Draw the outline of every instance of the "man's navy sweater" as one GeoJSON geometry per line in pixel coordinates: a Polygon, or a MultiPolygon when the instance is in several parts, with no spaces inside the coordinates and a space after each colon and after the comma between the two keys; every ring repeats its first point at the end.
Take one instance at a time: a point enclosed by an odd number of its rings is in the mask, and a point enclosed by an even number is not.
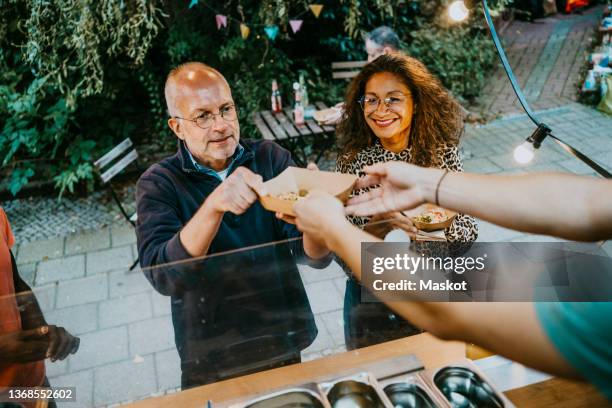
{"type": "MultiPolygon", "coordinates": [[[[182,141],[178,153],[150,167],[141,177],[137,186],[137,242],[141,265],[147,278],[159,293],[170,296],[176,344],[181,360],[184,387],[214,381],[257,369],[277,360],[287,359],[311,344],[318,332],[296,264],[299,259],[321,266],[329,261],[311,262],[305,257],[301,240],[261,246],[266,243],[300,237],[300,233],[293,225],[282,222],[256,202],[242,216],[226,213],[205,259],[193,260],[179,240],[179,232],[192,217],[208,196],[221,182],[217,177],[196,170],[182,141]],[[256,245],[260,247],[215,256],[211,255],[256,245]]],[[[241,165],[260,175],[266,181],[276,176],[293,163],[288,151],[269,141],[240,141],[245,151],[231,166],[228,175],[241,165]]]]}

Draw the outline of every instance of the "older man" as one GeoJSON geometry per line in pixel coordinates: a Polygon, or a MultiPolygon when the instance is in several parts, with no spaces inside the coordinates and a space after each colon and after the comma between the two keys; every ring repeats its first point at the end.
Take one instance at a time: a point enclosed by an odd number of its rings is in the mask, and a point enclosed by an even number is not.
{"type": "Polygon", "coordinates": [[[367,61],[370,62],[382,55],[401,51],[401,42],[397,34],[390,28],[386,26],[380,26],[366,35],[365,40],[365,49],[367,53],[367,61]]]}
{"type": "Polygon", "coordinates": [[[167,77],[165,95],[170,118],[167,123],[178,139],[178,152],[149,168],[140,178],[137,188],[137,233],[139,256],[147,278],[160,293],[171,296],[175,339],[181,360],[183,389],[231,377],[300,361],[300,351],[312,342],[317,333],[312,314],[295,262],[302,254],[309,263],[324,264],[329,261],[329,251],[307,236],[289,243],[264,246],[219,256],[204,256],[301,236],[296,228],[263,209],[257,200],[257,194],[264,194],[263,181],[273,178],[293,163],[288,151],[269,141],[241,141],[237,112],[228,83],[218,71],[202,63],[192,62],[176,67],[167,77]],[[195,257],[201,259],[181,262],[195,257]]]}

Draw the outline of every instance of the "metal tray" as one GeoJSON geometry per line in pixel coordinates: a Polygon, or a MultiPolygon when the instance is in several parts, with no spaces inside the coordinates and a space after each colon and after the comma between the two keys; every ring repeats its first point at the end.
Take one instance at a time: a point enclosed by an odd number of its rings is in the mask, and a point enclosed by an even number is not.
{"type": "Polygon", "coordinates": [[[394,407],[405,408],[417,407],[420,408],[448,408],[450,405],[443,395],[431,389],[421,377],[419,373],[413,373],[411,374],[398,376],[379,380],[379,384],[393,405],[394,407]]]}
{"type": "Polygon", "coordinates": [[[284,389],[266,394],[246,401],[242,401],[229,405],[229,408],[331,408],[327,400],[321,392],[317,384],[313,383],[309,383],[301,386],[284,389]]]}
{"type": "Polygon", "coordinates": [[[380,387],[376,379],[369,373],[359,373],[350,376],[320,383],[320,387],[332,408],[393,408],[393,406],[380,387]]]}
{"type": "Polygon", "coordinates": [[[490,382],[475,365],[466,360],[457,363],[431,370],[427,370],[419,374],[429,387],[439,392],[449,402],[451,407],[456,408],[514,408],[514,406],[505,396],[494,389],[490,382]]]}

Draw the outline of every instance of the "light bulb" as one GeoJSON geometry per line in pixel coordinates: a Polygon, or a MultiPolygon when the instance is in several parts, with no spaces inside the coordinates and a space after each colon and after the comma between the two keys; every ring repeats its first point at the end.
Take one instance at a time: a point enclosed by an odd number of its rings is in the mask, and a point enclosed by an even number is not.
{"type": "Polygon", "coordinates": [[[463,0],[457,0],[452,2],[448,9],[450,19],[456,22],[460,22],[466,20],[469,14],[469,11],[466,6],[463,0]]]}
{"type": "Polygon", "coordinates": [[[525,141],[525,142],[515,148],[513,156],[516,162],[520,164],[527,164],[533,160],[535,153],[533,145],[529,142],[525,141]]]}

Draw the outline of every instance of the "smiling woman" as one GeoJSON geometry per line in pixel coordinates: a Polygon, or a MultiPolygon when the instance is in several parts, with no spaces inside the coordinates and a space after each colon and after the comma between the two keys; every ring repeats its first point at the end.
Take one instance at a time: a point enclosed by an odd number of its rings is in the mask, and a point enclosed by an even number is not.
{"type": "MultiPolygon", "coordinates": [[[[462,171],[462,166],[458,153],[458,142],[463,130],[460,107],[436,79],[419,60],[400,54],[387,54],[379,57],[365,66],[348,88],[345,99],[346,113],[338,127],[342,152],[337,161],[336,171],[362,176],[364,167],[375,163],[391,161],[402,161],[429,167],[437,167],[453,171],[462,171]]],[[[361,288],[358,282],[349,276],[345,298],[345,335],[347,348],[351,349],[416,333],[418,329],[395,315],[383,303],[360,303],[361,288]]],[[[352,223],[383,239],[392,227],[402,229],[414,238],[417,231],[410,218],[399,211],[374,217],[348,217],[352,223]],[[390,220],[381,224],[382,219],[390,220]]],[[[473,218],[459,213],[444,233],[446,240],[455,243],[468,243],[477,239],[477,226],[473,218]]],[[[368,189],[359,189],[355,194],[363,194],[368,189]]],[[[345,266],[346,273],[350,276],[350,270],[345,266]]]]}

